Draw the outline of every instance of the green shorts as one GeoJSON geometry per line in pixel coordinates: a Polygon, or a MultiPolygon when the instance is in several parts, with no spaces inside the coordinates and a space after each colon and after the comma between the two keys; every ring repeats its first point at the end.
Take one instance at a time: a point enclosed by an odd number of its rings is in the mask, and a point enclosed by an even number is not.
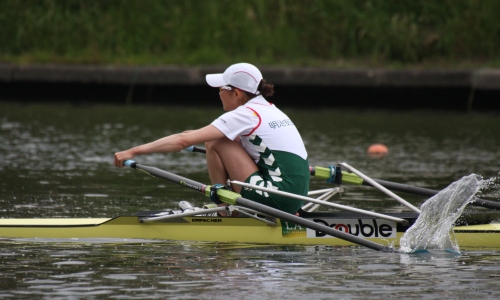
{"type": "MultiPolygon", "coordinates": [[[[289,213],[294,214],[300,209],[303,204],[303,201],[297,199],[253,189],[243,187],[241,191],[241,196],[267,206],[281,210],[289,213]]],[[[309,188],[309,177],[304,178],[300,176],[296,176],[291,178],[285,178],[280,182],[273,181],[269,178],[265,180],[259,170],[251,175],[246,179],[245,183],[249,183],[253,182],[255,185],[269,188],[272,187],[277,187],[281,191],[306,196],[309,188]]]]}

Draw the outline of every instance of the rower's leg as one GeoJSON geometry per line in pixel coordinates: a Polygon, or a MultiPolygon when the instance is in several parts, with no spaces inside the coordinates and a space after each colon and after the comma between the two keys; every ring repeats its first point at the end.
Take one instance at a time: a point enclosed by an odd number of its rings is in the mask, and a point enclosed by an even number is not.
{"type": "MultiPolygon", "coordinates": [[[[239,139],[232,141],[225,137],[220,139],[205,143],[206,151],[207,165],[211,182],[214,184],[219,183],[225,185],[228,179],[240,181],[244,182],[249,176],[259,170],[253,160],[242,146],[239,139]]],[[[240,193],[242,187],[234,185],[232,187],[235,192],[240,193]]]]}

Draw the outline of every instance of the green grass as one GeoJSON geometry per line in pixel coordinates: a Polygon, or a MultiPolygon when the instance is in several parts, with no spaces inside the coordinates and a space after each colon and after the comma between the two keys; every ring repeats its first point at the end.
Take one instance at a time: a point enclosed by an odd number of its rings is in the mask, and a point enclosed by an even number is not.
{"type": "Polygon", "coordinates": [[[385,0],[381,1],[359,0],[175,0],[164,1],[154,0],[22,0],[1,0],[0,5],[0,61],[23,64],[38,63],[108,64],[123,65],[157,65],[161,64],[194,65],[228,64],[238,61],[247,61],[257,64],[344,67],[371,66],[403,67],[407,66],[463,68],[500,66],[500,24],[497,20],[500,9],[500,1],[494,0],[385,0]]]}

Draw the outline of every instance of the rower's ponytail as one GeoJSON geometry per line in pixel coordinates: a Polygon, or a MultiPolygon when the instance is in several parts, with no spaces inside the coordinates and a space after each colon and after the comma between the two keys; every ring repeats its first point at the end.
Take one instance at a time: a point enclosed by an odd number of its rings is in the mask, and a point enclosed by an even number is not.
{"type": "Polygon", "coordinates": [[[262,79],[257,89],[264,97],[270,97],[274,95],[274,85],[266,82],[264,79],[262,79]]]}

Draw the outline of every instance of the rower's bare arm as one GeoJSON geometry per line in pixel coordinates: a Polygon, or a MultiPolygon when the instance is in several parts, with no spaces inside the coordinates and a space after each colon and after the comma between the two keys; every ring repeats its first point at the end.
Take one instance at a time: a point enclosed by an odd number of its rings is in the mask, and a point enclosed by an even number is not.
{"type": "Polygon", "coordinates": [[[124,151],[115,153],[114,160],[115,166],[122,167],[124,161],[139,155],[155,153],[161,153],[178,152],[190,146],[221,138],[225,135],[213,125],[209,125],[197,130],[191,130],[165,137],[152,142],[137,146],[124,151]]]}

